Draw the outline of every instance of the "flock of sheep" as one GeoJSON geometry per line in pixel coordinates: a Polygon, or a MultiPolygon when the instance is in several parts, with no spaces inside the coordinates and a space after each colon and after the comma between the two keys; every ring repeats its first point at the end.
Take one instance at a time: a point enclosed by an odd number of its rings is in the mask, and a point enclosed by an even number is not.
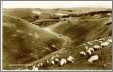
{"type": "MultiPolygon", "coordinates": [[[[99,60],[99,55],[94,53],[94,52],[103,48],[106,48],[112,45],[112,38],[111,37],[107,37],[105,38],[101,38],[96,40],[90,41],[87,42],[82,44],[83,45],[79,45],[82,47],[82,46],[86,49],[82,51],[80,51],[80,56],[88,56],[89,57],[87,61],[89,62],[87,63],[92,63],[98,60],[99,60]]],[[[50,59],[43,61],[45,62],[41,62],[37,64],[32,67],[32,70],[39,70],[40,67],[47,67],[49,65],[56,65],[56,64],[60,66],[64,66],[66,64],[71,63],[75,63],[75,58],[73,56],[69,56],[65,58],[60,58],[59,55],[56,55],[49,58],[50,59]]]]}
{"type": "Polygon", "coordinates": [[[88,42],[85,44],[84,43],[85,49],[85,51],[81,51],[80,54],[84,56],[87,56],[88,55],[89,57],[88,62],[91,63],[92,63],[100,58],[99,57],[97,54],[94,54],[94,51],[104,48],[108,48],[107,47],[112,45],[112,38],[110,37],[107,38],[103,38],[96,40],[88,42]],[[92,44],[94,43],[97,42],[99,43],[96,45],[92,44]],[[90,47],[88,47],[87,44],[89,45],[93,45],[90,47]]]}

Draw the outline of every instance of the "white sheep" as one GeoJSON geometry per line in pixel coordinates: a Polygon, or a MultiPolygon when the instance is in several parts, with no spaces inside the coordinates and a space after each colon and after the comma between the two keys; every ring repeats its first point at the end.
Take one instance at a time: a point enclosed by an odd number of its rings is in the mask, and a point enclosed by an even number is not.
{"type": "Polygon", "coordinates": [[[103,38],[99,38],[101,39],[97,39],[100,41],[106,40],[103,38]]]}
{"type": "Polygon", "coordinates": [[[60,66],[62,66],[67,63],[67,60],[63,58],[60,60],[60,66]]]}
{"type": "Polygon", "coordinates": [[[51,57],[52,61],[55,57],[53,56],[51,57]]]}
{"type": "Polygon", "coordinates": [[[93,62],[98,60],[99,58],[99,56],[98,55],[95,55],[91,56],[88,60],[89,63],[93,63],[93,62]]]}
{"type": "Polygon", "coordinates": [[[100,40],[93,40],[97,42],[100,40]]]}
{"type": "Polygon", "coordinates": [[[89,48],[86,52],[90,55],[92,54],[93,51],[94,53],[94,49],[93,48],[89,48]]]}
{"type": "Polygon", "coordinates": [[[101,46],[108,46],[109,44],[109,42],[105,42],[101,43],[101,46]]]}
{"type": "Polygon", "coordinates": [[[88,50],[88,46],[85,46],[85,49],[88,50]]]}
{"type": "Polygon", "coordinates": [[[42,67],[44,65],[41,61],[40,66],[42,67]]]}
{"type": "Polygon", "coordinates": [[[90,50],[92,52],[94,52],[94,49],[92,48],[87,49],[90,50]]]}
{"type": "Polygon", "coordinates": [[[92,45],[94,44],[90,42],[86,42],[88,43],[87,44],[92,45]]]}
{"type": "Polygon", "coordinates": [[[91,50],[88,49],[86,52],[90,55],[92,54],[91,50]]]}
{"type": "Polygon", "coordinates": [[[40,63],[36,65],[38,66],[39,67],[40,67],[40,63]]]}
{"type": "Polygon", "coordinates": [[[101,47],[102,46],[96,45],[94,45],[94,49],[100,49],[101,47]]]}
{"type": "Polygon", "coordinates": [[[84,51],[80,51],[80,54],[84,56],[86,56],[86,52],[84,51]]]}
{"type": "Polygon", "coordinates": [[[49,64],[51,62],[49,60],[45,60],[47,61],[45,62],[49,64]]]}
{"type": "Polygon", "coordinates": [[[102,43],[104,41],[99,41],[97,42],[102,43]]]}
{"type": "Polygon", "coordinates": [[[108,39],[108,42],[112,42],[112,39],[108,39]]]}
{"type": "Polygon", "coordinates": [[[72,62],[73,64],[74,60],[74,57],[70,56],[68,58],[67,56],[67,61],[72,62]]]}
{"type": "Polygon", "coordinates": [[[42,61],[41,63],[37,64],[38,67],[42,67],[43,65],[42,61]]]}
{"type": "Polygon", "coordinates": [[[33,66],[33,69],[31,70],[38,70],[38,67],[33,66]]]}
{"type": "Polygon", "coordinates": [[[54,59],[53,61],[52,59],[51,64],[53,64],[54,66],[55,62],[54,59]]]}
{"type": "Polygon", "coordinates": [[[56,61],[54,62],[58,62],[61,61],[57,58],[53,59],[56,61]]]}

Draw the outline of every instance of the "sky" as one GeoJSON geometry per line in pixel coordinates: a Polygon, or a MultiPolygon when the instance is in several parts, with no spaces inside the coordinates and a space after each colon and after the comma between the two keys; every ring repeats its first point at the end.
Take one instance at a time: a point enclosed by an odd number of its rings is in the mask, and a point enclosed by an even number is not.
{"type": "Polygon", "coordinates": [[[75,7],[73,8],[78,7],[97,7],[102,8],[100,7],[105,8],[112,8],[112,1],[3,1],[2,3],[2,7],[5,8],[71,8],[75,7]]]}

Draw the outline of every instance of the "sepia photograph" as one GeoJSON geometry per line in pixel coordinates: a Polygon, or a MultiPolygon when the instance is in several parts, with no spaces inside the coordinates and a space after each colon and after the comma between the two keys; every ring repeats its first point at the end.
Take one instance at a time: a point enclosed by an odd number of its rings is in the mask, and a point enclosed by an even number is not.
{"type": "Polygon", "coordinates": [[[112,1],[3,1],[2,4],[2,17],[1,21],[2,21],[1,27],[2,31],[1,56],[1,62],[2,62],[1,66],[2,70],[11,71],[9,70],[20,71],[86,71],[90,71],[94,70],[99,71],[112,71],[112,1]]]}

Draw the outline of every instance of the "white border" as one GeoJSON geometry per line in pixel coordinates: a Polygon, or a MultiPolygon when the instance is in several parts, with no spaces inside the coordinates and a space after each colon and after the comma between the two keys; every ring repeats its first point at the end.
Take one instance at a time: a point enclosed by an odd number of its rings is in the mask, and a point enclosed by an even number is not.
{"type": "MultiPolygon", "coordinates": [[[[3,70],[3,68],[2,68],[2,56],[4,56],[2,55],[2,47],[3,47],[3,43],[2,42],[3,42],[3,39],[2,39],[3,37],[2,37],[2,30],[4,29],[2,28],[3,18],[2,16],[3,14],[2,12],[3,11],[3,3],[1,2],[1,69],[2,71],[11,71],[12,72],[12,71],[34,71],[34,70],[3,70]]],[[[38,71],[84,71],[85,72],[85,71],[91,71],[94,72],[94,71],[103,71],[103,72],[106,72],[106,71],[112,71],[112,70],[38,70],[38,71]]],[[[107,7],[107,8],[111,8],[112,6],[110,5],[110,7],[107,7]]],[[[16,6],[13,6],[13,8],[16,8],[16,6]]],[[[48,1],[43,1],[43,2],[48,2],[48,1]]],[[[54,2],[59,2],[59,1],[54,1],[54,2]]],[[[65,2],[65,1],[62,1],[62,2],[65,2]]],[[[12,7],[9,7],[9,8],[12,8],[12,7]]],[[[30,3],[31,1],[29,1],[30,3]]],[[[86,2],[85,0],[84,2],[86,2]]],[[[107,1],[105,1],[106,3],[107,1]]],[[[70,1],[73,2],[73,1],[70,1]]],[[[18,7],[21,8],[21,7],[18,7]]],[[[29,8],[29,7],[26,7],[29,8]]],[[[9,1],[10,2],[10,1],[9,1]]],[[[12,2],[12,1],[11,2],[12,2]]],[[[23,1],[22,1],[23,2],[23,1]]],[[[27,2],[28,2],[28,1],[27,2]]],[[[33,1],[34,2],[34,1],[33,1]]],[[[38,1],[39,2],[39,1],[38,1]]],[[[49,1],[50,2],[50,1],[49,1]]],[[[61,2],[61,1],[60,1],[61,2]]],[[[75,2],[75,1],[74,1],[75,2]]],[[[76,1],[77,2],[77,1],[76,1]]],[[[80,2],[80,1],[79,2],[80,2]]],[[[100,2],[100,1],[99,1],[100,2]]],[[[111,1],[112,2],[112,1],[111,1]]],[[[34,8],[34,7],[33,8],[34,8]]]]}
{"type": "MultiPolygon", "coordinates": [[[[113,70],[36,70],[39,71],[73,71],[82,72],[80,71],[84,72],[89,71],[95,72],[93,71],[101,71],[102,72],[111,71],[113,70]]],[[[2,70],[5,71],[30,71],[30,72],[35,70],[2,70]]]]}
{"type": "Polygon", "coordinates": [[[2,52],[3,45],[2,40],[3,42],[2,37],[3,39],[2,34],[3,29],[2,28],[3,28],[2,25],[3,21],[2,14],[3,16],[2,11],[2,0],[1,3],[1,15],[0,13],[1,17],[1,28],[0,27],[1,31],[0,34],[1,32],[1,49],[0,47],[1,51],[0,54],[1,52],[1,71],[2,69],[2,59],[3,61],[2,56],[2,54],[3,50],[2,52]]]}
{"type": "Polygon", "coordinates": [[[112,2],[110,1],[3,1],[3,7],[6,8],[47,8],[45,9],[50,8],[72,8],[75,7],[73,8],[78,7],[92,7],[107,8],[111,8],[112,6],[112,2]]]}

